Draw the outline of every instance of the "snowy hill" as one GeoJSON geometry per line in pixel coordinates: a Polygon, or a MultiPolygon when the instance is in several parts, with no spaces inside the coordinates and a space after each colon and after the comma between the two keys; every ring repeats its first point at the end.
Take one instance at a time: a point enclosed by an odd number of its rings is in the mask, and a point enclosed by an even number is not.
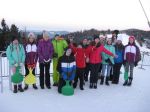
{"type": "MultiPolygon", "coordinates": [[[[10,91],[8,86],[8,79],[6,76],[4,79],[4,92],[0,94],[0,112],[149,112],[150,110],[150,86],[149,81],[150,83],[150,77],[149,73],[150,71],[150,66],[143,67],[146,69],[144,70],[139,68],[140,65],[134,69],[134,74],[133,85],[130,87],[126,87],[122,86],[123,82],[124,82],[123,78],[123,74],[120,75],[120,81],[118,85],[109,84],[111,85],[109,87],[105,85],[101,86],[98,81],[98,89],[89,89],[89,83],[85,83],[85,90],[83,91],[82,92],[79,88],[75,89],[75,93],[74,96],[70,96],[68,97],[57,93],[57,89],[56,87],[52,87],[52,89],[48,90],[49,89],[42,90],[39,88],[38,90],[34,90],[31,88],[27,91],[20,93],[15,94],[10,91]]],[[[150,65],[150,57],[146,55],[145,59],[148,63],[150,65]]],[[[126,35],[124,33],[123,43],[124,43],[128,42],[128,38],[125,38],[126,35]]],[[[149,49],[139,47],[141,50],[146,51],[149,49]]],[[[123,66],[122,68],[121,72],[124,72],[123,66]]]]}
{"type": "MultiPolygon", "coordinates": [[[[67,31],[46,31],[48,32],[50,37],[52,38],[56,35],[54,34],[64,35],[70,33],[67,31]]],[[[25,34],[29,34],[29,32],[33,32],[37,35],[41,35],[42,33],[42,31],[38,30],[29,30],[25,32],[27,33],[25,34]]],[[[24,32],[23,30],[22,32],[24,32]]]]}

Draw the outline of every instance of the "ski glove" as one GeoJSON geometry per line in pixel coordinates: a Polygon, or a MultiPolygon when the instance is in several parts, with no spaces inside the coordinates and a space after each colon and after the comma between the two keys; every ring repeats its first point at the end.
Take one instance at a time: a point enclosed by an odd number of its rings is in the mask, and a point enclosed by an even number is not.
{"type": "Polygon", "coordinates": [[[126,65],[126,61],[124,59],[123,63],[124,67],[126,65]]]}
{"type": "Polygon", "coordinates": [[[104,61],[106,62],[110,65],[114,65],[113,64],[109,58],[104,61]]]}
{"type": "Polygon", "coordinates": [[[58,58],[58,53],[54,53],[53,56],[53,58],[58,58]]]}

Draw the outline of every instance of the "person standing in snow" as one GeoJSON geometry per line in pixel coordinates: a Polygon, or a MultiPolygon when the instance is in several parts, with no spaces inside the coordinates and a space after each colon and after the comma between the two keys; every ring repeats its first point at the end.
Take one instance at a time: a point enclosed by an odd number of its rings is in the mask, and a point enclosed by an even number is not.
{"type": "MultiPolygon", "coordinates": [[[[25,60],[25,72],[26,72],[25,76],[27,76],[29,73],[29,68],[32,67],[33,71],[32,72],[34,76],[35,74],[35,68],[37,63],[38,55],[37,51],[36,38],[34,33],[29,33],[28,36],[28,40],[26,45],[25,46],[26,59],[25,60]]],[[[24,89],[25,90],[29,89],[28,88],[28,86],[26,83],[24,89]]],[[[38,89],[36,85],[37,84],[33,84],[33,88],[36,89],[38,89]]]]}
{"type": "Polygon", "coordinates": [[[73,44],[71,47],[73,51],[75,57],[76,63],[76,75],[74,80],[73,87],[76,88],[77,86],[78,78],[80,81],[80,90],[84,90],[83,86],[84,84],[84,74],[86,65],[86,61],[87,55],[86,57],[85,49],[83,48],[81,43],[80,43],[76,46],[78,47],[74,47],[73,44]]]}
{"type": "MultiPolygon", "coordinates": [[[[103,35],[99,35],[100,40],[100,44],[104,46],[106,42],[105,36],[103,35]]],[[[101,75],[103,74],[101,74],[102,70],[102,63],[100,63],[99,71],[98,78],[101,79],[101,75]]]]}
{"type": "Polygon", "coordinates": [[[84,53],[86,56],[86,60],[84,58],[84,61],[86,61],[86,65],[84,72],[84,81],[86,81],[87,83],[88,79],[88,78],[90,70],[89,56],[88,47],[89,47],[88,40],[88,39],[84,38],[82,42],[82,48],[84,49],[84,53]]]}
{"type": "MultiPolygon", "coordinates": [[[[16,73],[16,69],[19,65],[22,71],[24,65],[25,59],[25,53],[23,45],[20,44],[17,37],[15,36],[13,36],[12,39],[12,43],[7,47],[6,54],[9,61],[10,66],[14,75],[15,71],[16,73]]],[[[18,92],[18,90],[21,92],[25,91],[22,89],[22,83],[16,84],[14,82],[14,88],[13,92],[16,93],[18,92]]]]}
{"type": "Polygon", "coordinates": [[[54,50],[53,51],[53,46],[50,39],[49,40],[49,36],[48,32],[44,31],[43,34],[43,39],[39,40],[38,47],[37,51],[38,50],[39,61],[40,71],[40,78],[39,76],[40,80],[40,85],[41,89],[44,89],[44,81],[46,86],[48,89],[51,89],[50,78],[50,72],[49,74],[50,65],[52,58],[54,50]]]}
{"type": "Polygon", "coordinates": [[[99,36],[95,35],[92,37],[94,37],[94,41],[90,47],[89,45],[90,55],[89,53],[90,68],[91,72],[90,79],[90,88],[93,88],[94,86],[94,89],[98,89],[97,88],[98,75],[100,64],[102,62],[102,58],[101,53],[103,52],[114,57],[116,56],[105,48],[104,47],[104,46],[100,44],[100,41],[99,36]]]}
{"type": "Polygon", "coordinates": [[[57,70],[58,71],[60,75],[59,78],[58,87],[58,91],[59,93],[63,92],[61,90],[64,85],[65,87],[66,82],[64,81],[68,80],[70,81],[70,85],[72,84],[72,80],[74,80],[76,69],[76,65],[75,58],[72,52],[72,49],[70,48],[66,48],[64,51],[64,55],[62,56],[58,59],[57,70]]]}
{"type": "Polygon", "coordinates": [[[123,36],[119,35],[116,42],[115,47],[115,52],[118,57],[114,59],[115,65],[114,63],[113,69],[113,73],[112,84],[118,84],[119,82],[120,73],[121,67],[123,63],[124,58],[123,60],[124,56],[123,58],[124,50],[124,45],[122,43],[122,37],[123,36]]]}
{"type": "MultiPolygon", "coordinates": [[[[103,53],[102,54],[102,73],[101,80],[100,84],[103,85],[104,80],[105,76],[105,71],[107,71],[106,79],[105,80],[105,84],[109,86],[110,71],[112,68],[114,64],[114,57],[111,56],[107,54],[103,53]]],[[[113,53],[114,55],[115,53],[115,47],[112,45],[112,41],[109,37],[106,41],[106,43],[104,47],[109,51],[113,53]]]]}
{"type": "Polygon", "coordinates": [[[53,62],[53,82],[54,82],[53,86],[58,86],[59,79],[59,75],[60,76],[58,71],[57,70],[57,66],[59,57],[63,56],[64,52],[65,49],[68,45],[65,39],[60,36],[57,34],[56,33],[54,40],[52,40],[53,47],[54,47],[53,62]]]}
{"type": "Polygon", "coordinates": [[[131,86],[132,84],[133,76],[133,72],[134,66],[135,68],[138,64],[138,63],[141,59],[141,55],[139,47],[137,46],[135,42],[135,37],[133,36],[131,36],[129,37],[129,41],[128,45],[125,46],[124,55],[124,60],[125,70],[124,77],[125,81],[123,85],[124,86],[131,86]],[[128,77],[129,70],[130,68],[130,74],[128,77]]]}
{"type": "MultiPolygon", "coordinates": [[[[112,33],[112,37],[111,35],[112,41],[112,45],[115,45],[116,44],[119,32],[119,30],[114,30],[112,33]]],[[[109,80],[112,81],[113,75],[113,68],[111,68],[110,72],[110,76],[109,80]]]]}

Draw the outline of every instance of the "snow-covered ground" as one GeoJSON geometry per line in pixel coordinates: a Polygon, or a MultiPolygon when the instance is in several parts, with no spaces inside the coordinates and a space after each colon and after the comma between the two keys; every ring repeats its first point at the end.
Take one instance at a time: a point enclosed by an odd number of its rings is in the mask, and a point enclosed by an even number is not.
{"type": "MultiPolygon", "coordinates": [[[[89,83],[85,83],[85,90],[81,91],[79,88],[75,89],[75,94],[72,96],[64,96],[60,94],[58,94],[57,89],[56,87],[51,87],[53,88],[49,90],[47,89],[41,90],[40,88],[37,90],[33,90],[30,86],[29,90],[26,91],[22,93],[16,93],[18,94],[11,93],[13,92],[9,90],[8,78],[4,78],[4,92],[0,94],[0,112],[150,112],[150,83],[149,85],[150,80],[150,76],[149,74],[150,70],[150,66],[146,66],[144,66],[145,70],[141,69],[139,69],[140,65],[134,69],[134,74],[133,85],[130,87],[126,87],[122,86],[123,82],[124,82],[123,78],[123,74],[120,75],[120,82],[118,85],[114,85],[110,84],[110,86],[106,86],[106,85],[101,86],[98,81],[98,89],[89,89],[89,83]]],[[[150,65],[150,57],[145,55],[145,59],[147,63],[149,60],[149,65],[150,65]]],[[[123,68],[122,68],[121,72],[124,72],[123,68]]]]}
{"type": "Polygon", "coordinates": [[[5,79],[5,84],[4,91],[0,96],[0,112],[53,112],[84,112],[82,111],[89,112],[99,112],[97,111],[106,112],[149,112],[150,110],[150,86],[149,81],[150,83],[150,77],[149,73],[150,69],[149,67],[145,67],[146,70],[138,69],[138,67],[137,67],[134,72],[134,76],[133,85],[130,87],[124,87],[122,86],[123,82],[123,74],[121,74],[120,81],[121,82],[117,85],[112,85],[112,83],[109,87],[104,85],[103,86],[99,85],[98,84],[98,89],[89,89],[88,85],[90,84],[86,83],[84,92],[83,90],[82,92],[78,87],[75,91],[75,94],[72,96],[64,96],[60,94],[57,93],[57,88],[55,87],[51,87],[53,88],[49,90],[47,89],[43,90],[39,89],[38,90],[34,90],[31,88],[27,91],[20,93],[15,94],[11,92],[8,88],[8,81],[9,80],[5,79]]]}

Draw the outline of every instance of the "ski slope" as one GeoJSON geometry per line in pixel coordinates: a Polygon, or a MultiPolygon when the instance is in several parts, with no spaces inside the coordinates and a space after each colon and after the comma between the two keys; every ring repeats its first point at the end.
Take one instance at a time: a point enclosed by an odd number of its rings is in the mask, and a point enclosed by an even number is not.
{"type": "MultiPolygon", "coordinates": [[[[149,74],[150,70],[150,66],[144,66],[145,70],[141,69],[139,69],[139,66],[134,69],[134,76],[133,83],[131,87],[126,87],[122,86],[123,82],[124,82],[123,78],[123,74],[120,75],[120,81],[118,85],[109,84],[111,85],[109,86],[104,85],[100,85],[100,80],[98,83],[98,89],[89,89],[89,83],[85,83],[85,90],[81,91],[79,88],[75,89],[75,94],[72,96],[64,96],[60,94],[58,94],[57,89],[56,87],[52,87],[52,89],[48,90],[49,89],[40,90],[42,89],[35,90],[31,87],[26,91],[22,93],[19,93],[15,94],[10,91],[8,85],[8,79],[4,77],[4,92],[1,94],[0,92],[0,112],[150,112],[150,83],[149,85],[150,80],[150,76],[149,74]]],[[[145,56],[145,60],[150,63],[150,58],[149,56],[145,56]]],[[[124,72],[123,66],[122,68],[121,72],[124,72]]],[[[125,38],[124,42],[127,41],[125,38]]],[[[144,49],[148,50],[149,49],[143,48],[144,49]]]]}

